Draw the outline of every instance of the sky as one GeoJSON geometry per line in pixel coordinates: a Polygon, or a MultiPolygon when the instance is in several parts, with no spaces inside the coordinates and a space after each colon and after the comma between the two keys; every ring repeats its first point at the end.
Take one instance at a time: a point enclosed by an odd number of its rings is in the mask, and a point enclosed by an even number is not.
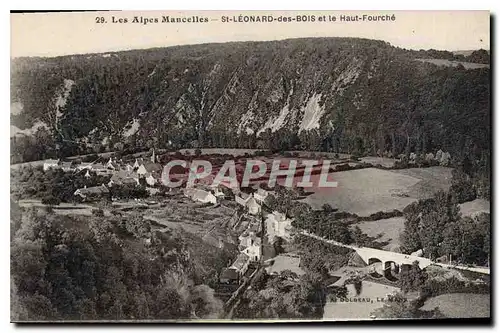
{"type": "Polygon", "coordinates": [[[125,11],[121,12],[91,12],[11,14],[11,58],[25,56],[54,56],[74,54],[96,53],[167,46],[232,41],[258,41],[305,37],[360,37],[387,41],[393,45],[410,49],[469,50],[490,48],[490,13],[486,11],[303,11],[272,12],[248,11],[206,11],[202,12],[156,11],[144,11],[140,12],[125,11]],[[237,17],[241,15],[267,15],[293,17],[297,15],[315,15],[316,22],[300,22],[244,23],[222,22],[222,16],[237,17]],[[209,23],[163,23],[149,24],[131,23],[134,16],[160,19],[164,15],[182,17],[201,16],[209,19],[209,23]],[[395,15],[395,21],[340,22],[340,15],[395,15]],[[318,16],[336,16],[337,22],[319,22],[318,16]],[[112,17],[126,19],[128,23],[111,23],[112,17]],[[103,17],[106,23],[96,23],[99,17],[103,17]]]}

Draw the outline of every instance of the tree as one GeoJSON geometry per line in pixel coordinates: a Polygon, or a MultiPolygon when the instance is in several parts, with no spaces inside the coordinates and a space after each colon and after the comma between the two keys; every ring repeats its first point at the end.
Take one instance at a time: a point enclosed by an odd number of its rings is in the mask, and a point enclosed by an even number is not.
{"type": "Polygon", "coordinates": [[[459,210],[458,205],[453,202],[451,195],[442,191],[436,193],[432,201],[428,201],[424,204],[419,226],[418,234],[424,251],[429,258],[436,258],[440,253],[440,245],[444,238],[444,231],[446,226],[459,218],[459,210]]]}
{"type": "Polygon", "coordinates": [[[222,313],[223,309],[223,305],[221,300],[217,299],[214,294],[214,290],[206,285],[198,285],[193,287],[190,291],[190,296],[189,300],[191,304],[192,311],[196,317],[200,318],[204,318],[215,319],[219,318],[222,313]]]}
{"type": "Polygon", "coordinates": [[[438,308],[428,311],[423,310],[419,309],[423,306],[423,303],[419,301],[408,301],[402,294],[398,294],[390,298],[386,301],[382,308],[377,309],[371,313],[377,318],[394,319],[431,319],[444,318],[444,315],[440,312],[438,308]]]}
{"type": "Polygon", "coordinates": [[[405,294],[410,291],[419,291],[424,285],[427,279],[427,275],[419,266],[418,261],[414,261],[411,266],[405,265],[401,268],[400,274],[398,282],[399,286],[401,290],[405,294]]]}
{"type": "Polygon", "coordinates": [[[367,246],[371,243],[371,239],[370,238],[367,234],[363,233],[361,229],[357,226],[354,226],[353,230],[352,231],[352,237],[353,241],[357,246],[362,247],[367,246]]]}
{"type": "Polygon", "coordinates": [[[423,248],[419,237],[420,219],[420,212],[423,202],[419,200],[419,202],[411,204],[404,209],[404,218],[405,216],[404,228],[400,236],[401,250],[402,248],[403,253],[411,253],[423,248]]]}
{"type": "Polygon", "coordinates": [[[51,206],[59,205],[61,202],[61,200],[55,196],[54,195],[50,195],[45,197],[42,199],[42,204],[48,205],[51,206]]]}
{"type": "Polygon", "coordinates": [[[451,255],[455,260],[465,264],[478,264],[483,265],[487,264],[489,256],[490,226],[490,218],[489,214],[481,214],[473,219],[469,217],[464,217],[449,224],[445,230],[444,237],[441,248],[441,255],[451,255]]]}
{"type": "Polygon", "coordinates": [[[450,192],[454,199],[456,203],[461,203],[474,200],[476,197],[476,193],[473,182],[472,182],[471,178],[468,174],[463,171],[459,171],[454,169],[452,172],[452,184],[450,188],[450,192]]]}

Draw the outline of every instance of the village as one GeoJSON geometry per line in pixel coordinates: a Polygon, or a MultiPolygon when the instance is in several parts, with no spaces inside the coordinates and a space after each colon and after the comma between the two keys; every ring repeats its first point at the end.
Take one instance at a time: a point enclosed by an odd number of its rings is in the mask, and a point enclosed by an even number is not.
{"type": "MultiPolygon", "coordinates": [[[[232,216],[230,223],[221,223],[232,235],[236,235],[238,254],[234,260],[221,272],[219,280],[222,285],[229,286],[229,290],[234,291],[255,272],[256,268],[266,263],[268,273],[272,271],[272,266],[268,263],[276,255],[273,246],[277,240],[289,242],[292,236],[292,220],[284,214],[277,211],[271,211],[265,204],[265,200],[273,191],[258,186],[241,189],[232,187],[226,182],[216,186],[212,186],[213,174],[198,180],[193,186],[181,188],[167,188],[162,185],[162,166],[154,150],[149,158],[137,158],[132,161],[125,162],[121,159],[110,157],[105,163],[97,161],[78,164],[56,160],[45,160],[43,166],[44,171],[59,169],[69,173],[82,173],[87,180],[95,176],[109,176],[109,181],[98,186],[90,186],[76,189],[73,194],[76,201],[89,204],[109,199],[116,207],[120,201],[131,201],[111,196],[111,190],[115,187],[121,186],[130,187],[144,187],[151,198],[160,192],[160,187],[172,196],[185,198],[206,208],[223,206],[232,212],[227,216],[232,216]]],[[[180,167],[170,170],[170,179],[186,180],[188,169],[180,167]]],[[[133,201],[139,206],[145,206],[145,202],[157,203],[151,200],[147,201],[135,197],[133,201]]],[[[223,244],[221,239],[225,237],[219,237],[218,243],[223,244]]],[[[280,271],[274,271],[275,275],[280,271]]],[[[217,240],[212,243],[217,244],[217,240]]]]}
{"type": "MultiPolygon", "coordinates": [[[[53,160],[44,160],[43,169],[49,175],[54,171],[83,178],[89,183],[72,191],[72,204],[66,203],[53,207],[56,213],[70,212],[65,208],[88,207],[92,210],[103,209],[104,215],[115,214],[126,216],[138,214],[161,232],[177,228],[200,237],[203,242],[222,249],[231,249],[231,257],[217,275],[218,286],[214,288],[216,297],[225,302],[226,318],[231,317],[241,298],[264,271],[267,276],[280,276],[285,272],[291,272],[297,276],[305,275],[308,268],[303,252],[294,248],[297,236],[309,238],[312,243],[340,246],[350,250],[349,254],[342,255],[350,263],[339,268],[329,267],[327,288],[347,288],[349,297],[393,295],[399,290],[397,282],[402,270],[408,269],[415,260],[424,265],[429,260],[422,258],[421,250],[406,257],[388,247],[381,251],[370,248],[359,248],[326,239],[292,226],[294,217],[269,204],[269,199],[277,196],[277,187],[268,187],[269,173],[263,175],[246,187],[232,186],[232,180],[214,184],[214,178],[227,159],[234,159],[236,163],[236,183],[241,185],[246,159],[256,157],[264,161],[269,168],[277,156],[259,156],[240,153],[236,156],[179,152],[157,154],[154,149],[139,155],[124,157],[113,155],[82,162],[53,160]],[[204,159],[212,164],[212,171],[197,179],[189,187],[189,162],[195,159],[204,159]],[[170,181],[183,185],[175,187],[165,186],[164,172],[165,164],[174,159],[187,160],[185,166],[177,165],[170,169],[168,175],[170,181]],[[352,281],[361,277],[364,281],[363,295],[359,295],[352,281]]],[[[332,164],[329,170],[345,186],[373,173],[391,176],[385,181],[393,181],[398,175],[397,164],[404,160],[404,155],[397,160],[383,157],[368,157],[357,160],[350,157],[325,155],[294,156],[287,158],[278,155],[281,169],[286,169],[292,159],[308,158],[331,159],[332,164]],[[358,174],[354,179],[342,178],[350,174],[358,174]]],[[[349,191],[324,193],[316,188],[316,192],[307,192],[302,188],[292,187],[300,199],[312,206],[315,211],[326,209],[313,204],[327,198],[330,203],[333,197],[340,208],[350,211],[349,207],[342,207],[342,195],[348,195],[349,191]]],[[[431,165],[427,170],[440,171],[448,178],[446,166],[450,159],[449,153],[439,150],[435,155],[431,153],[417,157],[413,152],[406,161],[414,165],[420,159],[431,165]]],[[[354,304],[330,303],[325,308],[325,316],[344,311],[346,317],[355,314],[365,318],[380,304],[361,308],[354,304]]],[[[394,208],[403,207],[412,201],[404,191],[394,192],[387,193],[391,205],[383,209],[388,212],[394,208]]],[[[385,220],[365,222],[368,227],[382,224],[385,220]]],[[[295,173],[297,177],[304,175],[304,168],[298,167],[295,173]]],[[[401,173],[401,179],[417,182],[401,173]]],[[[311,173],[314,177],[321,168],[313,168],[311,173]]],[[[436,269],[436,261],[428,270],[436,269]]],[[[197,169],[195,173],[203,174],[203,170],[197,169]]],[[[372,235],[379,237],[380,229],[372,235]]],[[[398,223],[403,218],[396,216],[398,223]]],[[[443,269],[447,264],[439,264],[443,269]]],[[[352,206],[356,212],[357,206],[352,206]]]]}

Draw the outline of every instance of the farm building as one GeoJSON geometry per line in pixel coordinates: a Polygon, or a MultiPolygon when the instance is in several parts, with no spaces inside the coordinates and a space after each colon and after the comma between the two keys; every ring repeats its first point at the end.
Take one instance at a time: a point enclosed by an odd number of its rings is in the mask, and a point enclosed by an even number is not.
{"type": "Polygon", "coordinates": [[[108,184],[108,188],[114,185],[137,185],[139,184],[139,180],[137,175],[133,173],[129,173],[123,170],[114,173],[110,180],[108,184]]]}
{"type": "Polygon", "coordinates": [[[199,189],[193,188],[187,188],[189,189],[185,189],[184,194],[187,198],[188,197],[194,201],[196,201],[204,203],[209,203],[216,204],[217,200],[215,196],[211,193],[207,191],[199,189]]]}
{"type": "Polygon", "coordinates": [[[98,186],[78,189],[74,192],[74,196],[76,196],[80,198],[85,201],[89,201],[101,199],[110,197],[109,196],[109,191],[107,187],[103,184],[104,185],[98,186]]]}
{"type": "Polygon", "coordinates": [[[147,163],[141,164],[137,170],[137,174],[142,177],[147,177],[147,174],[153,174],[156,176],[157,174],[159,178],[160,177],[162,172],[162,168],[161,164],[148,162],[147,163]]]}

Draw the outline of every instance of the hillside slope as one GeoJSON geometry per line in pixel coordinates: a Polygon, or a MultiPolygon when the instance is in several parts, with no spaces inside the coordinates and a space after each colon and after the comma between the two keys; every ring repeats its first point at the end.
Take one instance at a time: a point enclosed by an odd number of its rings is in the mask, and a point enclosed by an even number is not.
{"type": "Polygon", "coordinates": [[[394,47],[382,41],[347,38],[310,38],[267,42],[248,42],[184,46],[103,54],[66,56],[53,58],[19,58],[12,61],[11,98],[11,128],[12,162],[18,162],[59,155],[66,156],[79,153],[127,148],[172,147],[225,147],[323,150],[364,154],[388,151],[399,153],[410,150],[427,152],[441,148],[455,155],[476,155],[489,150],[490,126],[490,69],[440,66],[415,59],[448,56],[447,52],[410,51],[394,47]]]}

